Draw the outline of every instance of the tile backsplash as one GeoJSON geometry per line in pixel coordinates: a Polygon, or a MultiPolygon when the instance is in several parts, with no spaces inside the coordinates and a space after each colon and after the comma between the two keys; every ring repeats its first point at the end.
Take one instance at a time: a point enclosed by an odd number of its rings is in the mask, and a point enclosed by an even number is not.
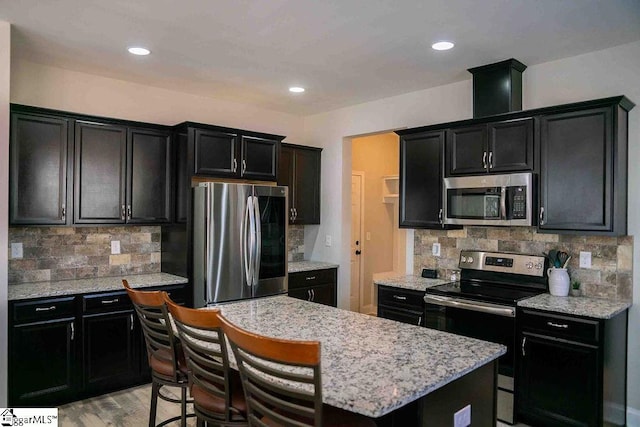
{"type": "Polygon", "coordinates": [[[537,233],[536,227],[466,227],[460,230],[416,230],[414,236],[414,273],[420,275],[422,268],[434,268],[438,270],[439,277],[446,278],[450,277],[451,270],[457,268],[460,251],[466,249],[533,254],[539,254],[554,249],[563,250],[572,256],[569,265],[569,272],[572,279],[581,280],[583,293],[587,296],[626,300],[632,300],[632,276],[633,236],[616,237],[562,235],[537,233]],[[592,255],[592,265],[590,269],[579,267],[579,251],[589,251],[592,255]],[[432,254],[432,243],[441,243],[441,256],[435,258],[432,254]]]}
{"type": "Polygon", "coordinates": [[[161,272],[161,229],[158,225],[115,227],[10,227],[9,232],[9,243],[23,243],[23,259],[9,259],[9,284],[38,281],[61,280],[161,272]],[[111,255],[111,241],[120,241],[120,254],[111,255]]]}
{"type": "Polygon", "coordinates": [[[288,262],[300,261],[304,260],[304,225],[289,225],[288,230],[288,262]]]}

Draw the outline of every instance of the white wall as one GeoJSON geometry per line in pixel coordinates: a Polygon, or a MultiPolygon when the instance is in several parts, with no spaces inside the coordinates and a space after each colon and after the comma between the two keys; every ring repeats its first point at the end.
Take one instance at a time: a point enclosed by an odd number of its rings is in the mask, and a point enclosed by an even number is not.
{"type": "MultiPolygon", "coordinates": [[[[348,307],[350,267],[349,254],[350,219],[349,214],[351,161],[349,137],[407,127],[412,127],[472,117],[471,79],[466,81],[349,107],[305,118],[305,139],[309,144],[323,147],[322,182],[322,225],[305,237],[306,255],[313,259],[332,261],[340,265],[338,294],[340,307],[348,307]],[[334,247],[324,247],[324,237],[327,233],[333,236],[334,247]]],[[[529,109],[623,94],[640,104],[640,41],[629,44],[530,67],[524,74],[524,108],[529,109]]],[[[629,324],[628,401],[630,408],[629,425],[640,426],[640,302],[640,249],[634,251],[634,305],[631,310],[629,324]]],[[[629,115],[629,234],[640,240],[640,169],[640,107],[636,107],[629,115]]]]}
{"type": "Polygon", "coordinates": [[[287,136],[287,141],[297,142],[301,137],[302,121],[298,116],[215,99],[191,94],[181,93],[179,87],[170,90],[74,71],[22,61],[14,61],[11,70],[11,102],[87,114],[171,125],[186,121],[191,121],[276,134],[287,136]]]}
{"type": "Polygon", "coordinates": [[[0,357],[0,407],[6,407],[7,401],[7,354],[6,350],[8,346],[7,327],[7,288],[8,278],[7,274],[8,262],[8,208],[8,173],[9,143],[9,111],[10,89],[10,54],[11,50],[10,39],[10,23],[0,21],[0,206],[6,207],[0,210],[0,350],[0,354],[4,357],[0,357]]]}

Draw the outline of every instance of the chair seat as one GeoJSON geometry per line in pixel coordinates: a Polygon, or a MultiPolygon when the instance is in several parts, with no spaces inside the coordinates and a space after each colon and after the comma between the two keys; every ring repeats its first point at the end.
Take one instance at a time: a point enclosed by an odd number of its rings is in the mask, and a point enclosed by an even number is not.
{"type": "MultiPolygon", "coordinates": [[[[173,355],[168,349],[159,349],[149,356],[149,365],[153,372],[169,378],[174,376],[173,355]]],[[[177,347],[176,351],[178,354],[178,375],[184,377],[187,375],[187,369],[185,357],[181,347],[177,347]]]]}
{"type": "MultiPolygon", "coordinates": [[[[204,388],[194,383],[191,387],[191,395],[194,401],[194,403],[207,412],[218,414],[224,414],[225,410],[225,402],[224,398],[211,394],[204,388]]],[[[237,411],[242,417],[246,417],[247,409],[245,398],[238,378],[238,383],[231,386],[232,392],[230,406],[237,411]]]]}

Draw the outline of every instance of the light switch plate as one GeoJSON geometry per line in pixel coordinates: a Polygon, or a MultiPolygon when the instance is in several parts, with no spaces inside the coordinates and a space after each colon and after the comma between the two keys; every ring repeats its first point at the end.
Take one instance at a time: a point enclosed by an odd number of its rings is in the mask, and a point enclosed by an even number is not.
{"type": "Polygon", "coordinates": [[[585,252],[581,251],[580,254],[580,261],[579,259],[580,264],[580,268],[591,268],[591,252],[585,252]]]}
{"type": "Polygon", "coordinates": [[[22,259],[23,257],[23,245],[20,241],[19,243],[12,243],[11,246],[11,258],[14,259],[22,259]]]}
{"type": "Polygon", "coordinates": [[[332,236],[330,235],[326,235],[325,238],[325,246],[330,247],[332,246],[332,236]]]}
{"type": "Polygon", "coordinates": [[[454,427],[468,427],[471,423],[471,405],[469,404],[455,413],[454,416],[454,427]]]}
{"type": "Polygon", "coordinates": [[[371,232],[366,232],[366,240],[369,241],[371,240],[371,232]]]}
{"type": "Polygon", "coordinates": [[[441,247],[440,243],[433,243],[432,248],[432,255],[438,257],[440,257],[441,253],[441,247]]]}
{"type": "Polygon", "coordinates": [[[120,241],[114,241],[116,240],[112,241],[111,242],[111,254],[115,255],[121,253],[120,241]]]}

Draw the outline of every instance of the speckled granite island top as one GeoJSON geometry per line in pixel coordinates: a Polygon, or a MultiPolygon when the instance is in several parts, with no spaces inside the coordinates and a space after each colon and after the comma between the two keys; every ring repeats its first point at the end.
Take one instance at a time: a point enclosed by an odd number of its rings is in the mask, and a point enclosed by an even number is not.
{"type": "Polygon", "coordinates": [[[122,279],[127,279],[130,285],[135,288],[139,288],[189,283],[186,278],[165,273],[154,273],[150,274],[130,275],[114,277],[107,277],[58,281],[25,283],[12,285],[8,285],[8,300],[15,300],[89,293],[118,290],[123,290],[122,279]]]}
{"type": "Polygon", "coordinates": [[[628,302],[585,297],[559,297],[548,294],[542,294],[517,302],[519,307],[529,308],[542,310],[559,313],[602,319],[609,319],[625,310],[632,305],[628,302]]]}
{"type": "Polygon", "coordinates": [[[375,418],[382,416],[441,387],[494,360],[506,352],[506,347],[499,345],[434,330],[352,312],[283,296],[279,296],[217,306],[229,320],[239,326],[259,334],[288,339],[321,341],[322,387],[324,403],[375,418]]]}
{"type": "Polygon", "coordinates": [[[295,262],[288,262],[288,273],[294,273],[308,271],[327,269],[340,267],[336,264],[324,262],[310,261],[297,261],[295,262]]]}
{"type": "Polygon", "coordinates": [[[394,276],[382,279],[374,280],[374,284],[412,290],[423,291],[427,288],[450,282],[449,280],[435,279],[430,279],[415,275],[401,275],[399,276],[394,276]]]}

